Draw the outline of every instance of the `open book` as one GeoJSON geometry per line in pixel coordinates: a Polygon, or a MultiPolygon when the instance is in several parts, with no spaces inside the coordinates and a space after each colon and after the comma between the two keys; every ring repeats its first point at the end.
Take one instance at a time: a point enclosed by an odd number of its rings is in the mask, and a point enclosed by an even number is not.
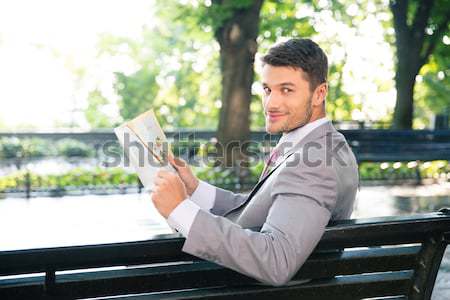
{"type": "Polygon", "coordinates": [[[161,168],[175,172],[174,168],[167,161],[169,146],[166,137],[159,124],[152,109],[146,112],[114,129],[116,135],[124,150],[125,165],[130,164],[136,171],[140,180],[145,188],[150,191],[153,187],[153,182],[157,171],[161,168]]]}

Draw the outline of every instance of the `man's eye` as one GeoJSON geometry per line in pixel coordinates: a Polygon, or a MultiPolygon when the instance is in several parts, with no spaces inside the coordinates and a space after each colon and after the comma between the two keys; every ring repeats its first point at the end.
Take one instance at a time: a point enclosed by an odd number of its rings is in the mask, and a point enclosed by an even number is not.
{"type": "Polygon", "coordinates": [[[266,87],[264,87],[264,92],[266,95],[270,94],[271,91],[270,88],[266,87]]]}
{"type": "Polygon", "coordinates": [[[288,88],[282,88],[282,93],[287,93],[292,92],[292,90],[288,88]]]}

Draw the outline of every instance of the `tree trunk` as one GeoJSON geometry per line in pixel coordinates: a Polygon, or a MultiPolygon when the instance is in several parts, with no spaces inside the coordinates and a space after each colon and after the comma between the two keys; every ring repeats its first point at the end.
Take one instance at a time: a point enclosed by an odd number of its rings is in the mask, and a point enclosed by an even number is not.
{"type": "Polygon", "coordinates": [[[216,38],[220,45],[220,62],[222,77],[222,104],[217,135],[220,146],[219,153],[223,158],[223,162],[227,167],[234,166],[243,158],[239,149],[244,142],[249,140],[250,134],[250,118],[251,88],[254,77],[254,60],[257,49],[257,44],[256,39],[258,35],[260,12],[263,0],[256,0],[248,7],[234,11],[233,16],[222,24],[215,32],[216,38]]]}
{"type": "Polygon", "coordinates": [[[415,79],[420,69],[420,59],[419,55],[414,55],[414,50],[409,49],[410,53],[402,53],[402,47],[398,47],[397,68],[395,80],[397,93],[396,98],[396,103],[394,113],[393,123],[392,125],[394,129],[412,129],[413,116],[414,110],[413,101],[414,93],[415,79]]]}
{"type": "Polygon", "coordinates": [[[407,17],[411,10],[409,5],[412,1],[404,0],[390,0],[390,8],[393,14],[393,19],[396,41],[396,55],[397,59],[395,80],[397,92],[392,128],[397,129],[412,129],[414,112],[414,91],[415,79],[423,65],[427,62],[429,57],[434,50],[436,45],[442,37],[447,28],[450,17],[444,13],[440,21],[431,35],[426,35],[425,30],[428,25],[431,18],[431,11],[435,3],[435,0],[416,1],[417,6],[411,24],[408,24],[407,17]]]}

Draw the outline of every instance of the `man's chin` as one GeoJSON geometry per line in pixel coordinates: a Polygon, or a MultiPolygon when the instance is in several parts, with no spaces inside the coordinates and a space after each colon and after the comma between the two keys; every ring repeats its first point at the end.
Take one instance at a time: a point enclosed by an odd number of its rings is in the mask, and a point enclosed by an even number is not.
{"type": "Polygon", "coordinates": [[[266,132],[269,134],[277,134],[282,133],[282,126],[275,126],[271,125],[273,126],[266,126],[266,132]]]}

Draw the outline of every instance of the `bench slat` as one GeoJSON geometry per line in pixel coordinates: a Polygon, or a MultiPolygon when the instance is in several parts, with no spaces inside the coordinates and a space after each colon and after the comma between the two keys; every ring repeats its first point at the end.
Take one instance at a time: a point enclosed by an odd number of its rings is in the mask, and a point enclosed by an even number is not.
{"type": "MultiPolygon", "coordinates": [[[[256,284],[255,280],[215,264],[204,261],[198,261],[193,263],[166,266],[144,267],[115,270],[76,273],[72,274],[57,274],[56,279],[55,292],[59,295],[72,295],[78,297],[113,295],[119,293],[138,293],[197,287],[209,287],[221,285],[231,285],[256,284]]],[[[312,255],[294,278],[294,280],[328,278],[338,275],[407,270],[413,269],[416,258],[421,248],[420,246],[412,246],[408,247],[363,249],[359,250],[345,251],[341,253],[317,253],[312,255]]],[[[42,294],[42,290],[37,287],[44,284],[44,276],[35,276],[34,281],[29,278],[5,280],[0,283],[0,298],[12,299],[20,293],[25,293],[26,288],[30,290],[27,294],[38,296],[42,294]]]]}
{"type": "Polygon", "coordinates": [[[376,274],[353,275],[340,278],[311,282],[279,288],[275,287],[260,286],[240,287],[224,287],[204,289],[199,289],[158,293],[138,295],[127,295],[120,297],[111,298],[107,297],[97,298],[101,299],[139,300],[168,299],[252,299],[301,299],[320,300],[324,299],[343,300],[347,300],[385,296],[398,296],[405,295],[408,291],[412,273],[411,271],[402,271],[382,275],[376,274]]]}
{"type": "MultiPolygon", "coordinates": [[[[241,299],[282,296],[288,299],[301,295],[308,299],[323,298],[340,299],[341,295],[345,295],[345,299],[407,295],[412,285],[411,277],[395,277],[400,275],[419,271],[424,257],[424,249],[433,244],[438,243],[439,247],[447,244],[450,234],[450,215],[445,212],[413,216],[391,217],[338,221],[330,223],[317,248],[294,279],[313,278],[308,284],[285,287],[274,290],[268,286],[261,287],[252,279],[181,252],[184,239],[176,235],[167,235],[155,240],[111,244],[11,251],[0,252],[0,275],[27,274],[46,271],[47,277],[40,276],[18,279],[10,279],[0,278],[0,299],[42,299],[53,295],[59,299],[116,295],[123,295],[127,293],[160,292],[148,296],[186,297],[214,297],[221,299],[236,290],[241,299]],[[92,272],[79,269],[120,266],[135,266],[120,270],[96,270],[92,272]],[[361,246],[396,245],[388,248],[354,249],[361,246]],[[54,271],[79,270],[74,274],[58,274],[54,277],[54,271]],[[195,293],[185,295],[179,289],[196,288],[195,293]],[[190,261],[189,265],[173,265],[183,261],[190,261]],[[135,267],[143,264],[154,264],[151,266],[135,267]],[[341,252],[341,248],[352,248],[341,252]],[[154,263],[164,263],[156,267],[154,263]],[[169,292],[161,294],[162,289],[169,292]],[[422,246],[410,245],[412,243],[422,246]]],[[[433,268],[421,275],[429,281],[437,269],[433,268]]],[[[439,260],[438,253],[433,250],[429,256],[439,260]]],[[[419,282],[416,288],[421,292],[425,287],[419,282]]]]}
{"type": "MultiPolygon", "coordinates": [[[[67,270],[85,268],[107,267],[125,265],[156,263],[164,262],[194,260],[198,259],[181,252],[184,241],[178,234],[162,236],[158,239],[145,241],[110,244],[52,248],[34,249],[0,252],[0,275],[8,275],[43,272],[49,269],[56,270],[67,270]]],[[[317,248],[321,250],[356,247],[416,243],[424,241],[431,234],[446,232],[450,227],[450,217],[442,212],[429,214],[395,217],[375,218],[334,222],[331,227],[328,227],[317,248]]]]}

